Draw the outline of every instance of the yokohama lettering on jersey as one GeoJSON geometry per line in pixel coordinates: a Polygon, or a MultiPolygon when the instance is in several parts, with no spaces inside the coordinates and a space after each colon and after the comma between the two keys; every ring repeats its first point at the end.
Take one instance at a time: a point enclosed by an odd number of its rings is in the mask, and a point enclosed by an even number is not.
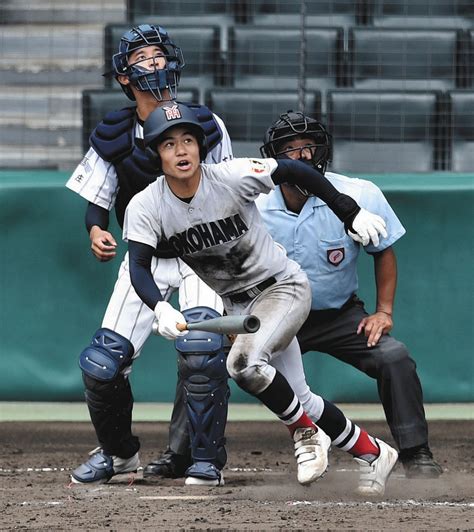
{"type": "Polygon", "coordinates": [[[199,251],[203,249],[231,241],[247,232],[248,228],[242,219],[239,214],[222,219],[203,224],[199,224],[177,235],[173,236],[169,239],[169,243],[177,252],[181,256],[199,251]]]}
{"type": "Polygon", "coordinates": [[[166,238],[187,264],[212,288],[222,296],[250,288],[272,276],[279,276],[299,270],[299,266],[287,258],[284,250],[274,242],[264,225],[254,202],[260,193],[267,193],[275,187],[270,176],[277,163],[272,159],[235,159],[228,162],[212,165],[202,164],[201,182],[193,199],[188,203],[176,197],[169,188],[163,175],[133,198],[126,212],[124,228],[124,239],[137,241],[155,247],[161,239],[166,238]]]}

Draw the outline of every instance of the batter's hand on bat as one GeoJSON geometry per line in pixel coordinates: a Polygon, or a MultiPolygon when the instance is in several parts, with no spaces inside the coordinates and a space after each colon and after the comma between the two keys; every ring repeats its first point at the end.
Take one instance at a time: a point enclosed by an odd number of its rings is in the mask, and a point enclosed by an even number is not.
{"type": "Polygon", "coordinates": [[[158,325],[158,333],[169,340],[174,340],[178,337],[188,334],[188,330],[182,331],[177,329],[177,323],[186,323],[186,320],[182,313],[173,308],[170,304],[164,301],[159,301],[154,310],[158,325]]]}
{"type": "Polygon", "coordinates": [[[376,248],[379,244],[379,235],[386,239],[387,236],[386,225],[384,220],[381,217],[370,212],[362,208],[355,217],[352,224],[353,233],[350,229],[348,232],[349,236],[355,241],[360,243],[364,246],[368,245],[371,241],[376,248]]]}
{"type": "Polygon", "coordinates": [[[363,331],[367,339],[367,347],[374,347],[379,341],[383,334],[387,334],[393,329],[393,322],[391,316],[388,314],[380,312],[375,313],[362,319],[357,328],[357,334],[361,334],[363,331]]]}
{"type": "Polygon", "coordinates": [[[102,262],[110,261],[112,259],[116,256],[116,250],[117,244],[112,234],[107,231],[103,230],[97,226],[93,226],[90,232],[91,246],[92,252],[97,259],[102,262]]]}

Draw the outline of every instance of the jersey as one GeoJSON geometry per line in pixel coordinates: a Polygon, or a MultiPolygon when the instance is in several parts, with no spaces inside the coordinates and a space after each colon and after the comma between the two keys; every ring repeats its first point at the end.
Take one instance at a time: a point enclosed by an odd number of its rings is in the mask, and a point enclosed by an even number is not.
{"type": "Polygon", "coordinates": [[[265,227],[254,202],[260,193],[267,193],[275,188],[271,176],[278,163],[273,159],[236,159],[214,165],[201,164],[201,179],[197,192],[189,203],[181,200],[173,194],[163,176],[134,197],[127,208],[124,226],[124,239],[136,241],[154,247],[165,237],[183,260],[213,289],[221,296],[226,296],[246,290],[271,277],[280,280],[300,270],[299,266],[288,259],[282,247],[275,243],[265,227]]]}
{"type": "MultiPolygon", "coordinates": [[[[343,224],[330,209],[325,202],[316,197],[309,197],[299,215],[287,209],[280,188],[278,187],[269,195],[258,198],[257,205],[267,228],[275,240],[285,247],[289,257],[299,264],[308,276],[312,290],[312,310],[339,309],[358,288],[357,261],[361,246],[346,234],[343,224]]],[[[362,207],[380,216],[385,220],[388,237],[381,239],[377,247],[370,244],[363,249],[369,253],[379,252],[389,247],[405,234],[405,230],[379,188],[374,184],[366,180],[351,178],[326,171],[325,176],[339,191],[352,197],[362,207]]]]}

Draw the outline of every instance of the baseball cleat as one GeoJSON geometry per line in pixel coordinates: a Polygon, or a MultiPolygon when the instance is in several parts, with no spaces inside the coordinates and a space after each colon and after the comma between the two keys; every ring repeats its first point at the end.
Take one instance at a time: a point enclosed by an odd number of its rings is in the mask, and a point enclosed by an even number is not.
{"type": "Polygon", "coordinates": [[[415,479],[436,479],[443,473],[443,469],[433,458],[433,456],[428,446],[422,446],[409,454],[405,451],[402,451],[399,458],[403,465],[406,478],[415,479]]]}
{"type": "Polygon", "coordinates": [[[115,475],[133,472],[136,472],[140,464],[138,452],[131,457],[126,459],[115,456],[106,455],[99,447],[90,453],[90,458],[83,464],[74,470],[71,475],[71,482],[78,484],[103,483],[107,482],[115,475]]]}
{"type": "Polygon", "coordinates": [[[196,462],[186,470],[186,476],[185,485],[190,486],[224,486],[224,477],[222,472],[211,463],[207,462],[196,462]]]}
{"type": "Polygon", "coordinates": [[[328,454],[331,444],[331,439],[319,427],[318,429],[308,427],[304,428],[299,428],[294,432],[293,437],[295,444],[295,456],[297,459],[297,478],[299,483],[303,485],[308,485],[324,475],[328,467],[328,454]]]}
{"type": "Polygon", "coordinates": [[[160,458],[152,461],[144,468],[143,477],[148,479],[171,478],[179,478],[184,477],[186,471],[192,463],[191,458],[188,456],[182,455],[175,453],[169,449],[167,449],[160,458]]]}
{"type": "Polygon", "coordinates": [[[372,496],[380,496],[384,494],[386,482],[397,462],[398,456],[398,452],[393,448],[384,442],[376,438],[375,440],[380,450],[379,456],[370,463],[362,458],[358,457],[353,457],[359,464],[360,469],[359,482],[356,492],[361,495],[372,496]]]}

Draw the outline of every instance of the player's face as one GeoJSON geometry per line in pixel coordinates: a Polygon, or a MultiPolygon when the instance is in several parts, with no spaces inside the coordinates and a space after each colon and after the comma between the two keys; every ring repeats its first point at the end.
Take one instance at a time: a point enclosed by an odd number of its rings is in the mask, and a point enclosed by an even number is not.
{"type": "Polygon", "coordinates": [[[164,135],[164,137],[158,145],[157,150],[161,160],[163,172],[174,193],[181,194],[173,188],[172,184],[181,187],[191,187],[196,183],[196,189],[199,183],[200,173],[200,153],[198,141],[192,132],[184,126],[176,126],[168,130],[164,135]]]}
{"type": "Polygon", "coordinates": [[[296,160],[302,159],[304,160],[311,161],[315,153],[316,148],[314,146],[314,139],[307,137],[299,137],[286,142],[279,147],[278,152],[284,152],[290,158],[296,160]]]}
{"type": "Polygon", "coordinates": [[[159,70],[166,68],[166,59],[162,50],[158,46],[151,45],[135,50],[129,55],[128,60],[129,65],[133,65],[138,66],[147,70],[153,71],[155,68],[159,70]]]}

